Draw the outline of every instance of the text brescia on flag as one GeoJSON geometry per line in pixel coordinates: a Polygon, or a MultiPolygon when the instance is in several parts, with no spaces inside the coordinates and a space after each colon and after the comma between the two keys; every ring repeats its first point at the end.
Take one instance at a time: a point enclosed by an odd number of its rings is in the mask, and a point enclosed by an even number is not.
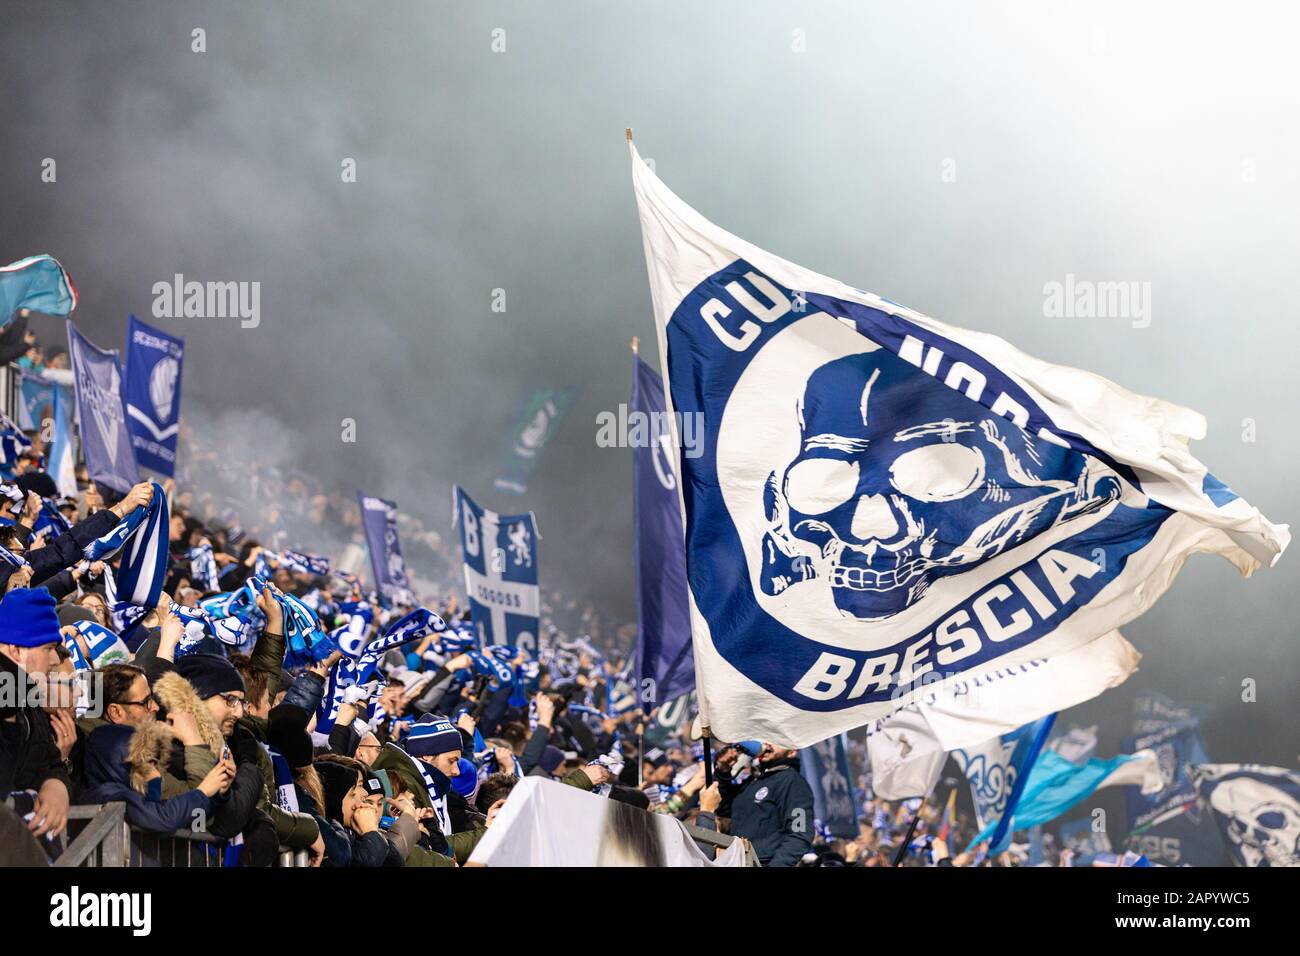
{"type": "Polygon", "coordinates": [[[922,692],[922,681],[945,680],[1068,651],[1136,618],[1155,602],[1191,552],[1217,552],[1247,574],[1279,557],[1290,536],[1220,482],[1187,449],[1206,433],[1203,416],[1175,405],[1131,393],[1101,377],[1033,359],[993,336],[951,326],[778,258],[716,227],[676,197],[629,147],[671,420],[687,415],[704,424],[701,454],[678,458],[701,716],[721,740],[762,738],[801,746],[890,713],[922,692]]]}

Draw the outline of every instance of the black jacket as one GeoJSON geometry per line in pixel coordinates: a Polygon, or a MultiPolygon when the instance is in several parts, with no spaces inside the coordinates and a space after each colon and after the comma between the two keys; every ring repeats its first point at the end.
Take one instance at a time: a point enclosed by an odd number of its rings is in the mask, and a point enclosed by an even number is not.
{"type": "Polygon", "coordinates": [[[10,790],[21,789],[39,790],[47,779],[58,779],[67,787],[70,798],[73,791],[71,776],[59,750],[48,714],[42,708],[24,706],[21,702],[28,699],[26,692],[30,682],[26,672],[4,654],[0,653],[0,670],[15,689],[18,705],[13,707],[0,707],[0,720],[6,724],[0,736],[0,794],[7,794],[10,790]]]}
{"type": "Polygon", "coordinates": [[[800,772],[798,758],[769,762],[733,793],[730,806],[731,834],[750,840],[761,864],[765,866],[793,866],[812,848],[814,824],[812,791],[800,772]]]}
{"type": "MultiPolygon", "coordinates": [[[[33,573],[30,584],[33,588],[83,559],[85,547],[117,526],[119,518],[108,509],[103,509],[83,520],[45,546],[25,553],[23,556],[32,567],[33,573]]],[[[17,568],[5,562],[0,568],[0,594],[10,576],[17,568]]]]}

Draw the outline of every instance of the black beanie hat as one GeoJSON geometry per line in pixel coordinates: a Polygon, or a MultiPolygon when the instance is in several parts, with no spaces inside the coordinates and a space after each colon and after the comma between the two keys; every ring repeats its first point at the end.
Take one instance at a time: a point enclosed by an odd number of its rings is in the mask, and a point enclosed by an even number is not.
{"type": "Polygon", "coordinates": [[[291,769],[296,770],[311,765],[313,757],[313,744],[307,729],[310,717],[302,708],[287,704],[282,704],[270,710],[268,724],[268,743],[286,759],[291,769]]]}
{"type": "Polygon", "coordinates": [[[185,656],[176,664],[176,671],[192,684],[200,698],[206,699],[219,694],[245,691],[243,680],[236,668],[225,658],[214,654],[204,653],[193,653],[185,656]]]}
{"type": "Polygon", "coordinates": [[[326,818],[341,823],[343,818],[342,807],[343,801],[348,792],[358,783],[359,775],[357,771],[349,767],[330,761],[319,761],[314,764],[321,782],[324,798],[324,811],[326,818]]]}

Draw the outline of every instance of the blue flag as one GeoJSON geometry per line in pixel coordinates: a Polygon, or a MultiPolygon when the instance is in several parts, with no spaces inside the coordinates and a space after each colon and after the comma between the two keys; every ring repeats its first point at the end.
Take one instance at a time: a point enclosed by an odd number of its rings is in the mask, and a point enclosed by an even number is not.
{"type": "Polygon", "coordinates": [[[415,599],[411,591],[400,546],[397,525],[397,508],[396,503],[358,492],[360,511],[376,587],[382,598],[390,604],[414,605],[415,599]]]}
{"type": "Polygon", "coordinates": [[[53,412],[54,425],[47,466],[47,472],[54,480],[61,495],[74,498],[78,495],[75,473],[76,457],[72,439],[73,433],[70,421],[73,394],[65,389],[57,387],[54,393],[53,412]]]}
{"type": "Polygon", "coordinates": [[[680,506],[671,431],[667,419],[662,380],[649,366],[635,356],[631,416],[641,416],[633,432],[642,438],[634,442],[635,564],[638,588],[638,626],[636,650],[638,690],[651,692],[650,707],[694,690],[695,678],[680,506]]]}
{"type": "Polygon", "coordinates": [[[1015,829],[1012,824],[1016,809],[1028,779],[1029,772],[1046,742],[1056,715],[1051,714],[973,748],[954,750],[952,754],[970,783],[978,822],[985,831],[979,839],[993,836],[989,854],[1002,853],[1009,845],[1015,829]]]}
{"type": "Polygon", "coordinates": [[[859,835],[857,802],[848,756],[846,735],[842,734],[800,750],[800,768],[813,793],[815,823],[832,837],[851,839],[859,835]]]}
{"type": "Polygon", "coordinates": [[[116,352],[102,350],[79,334],[69,319],[67,326],[71,364],[74,377],[83,456],[91,479],[124,494],[139,481],[139,473],[126,425],[122,402],[122,377],[116,352]]]}
{"type": "Polygon", "coordinates": [[[154,328],[130,315],[127,335],[125,401],[128,427],[136,459],[140,465],[167,476],[174,476],[179,419],[182,365],[184,349],[183,340],[154,328]]]}
{"type": "Polygon", "coordinates": [[[1169,866],[1190,866],[1201,867],[1230,865],[1222,835],[1212,819],[1210,811],[1198,801],[1179,808],[1152,823],[1131,832],[1126,840],[1126,849],[1142,854],[1154,863],[1169,866]]]}
{"type": "Polygon", "coordinates": [[[71,278],[57,260],[46,254],[40,254],[0,267],[0,329],[6,328],[19,310],[24,308],[47,315],[66,316],[76,308],[77,294],[71,278]]]}
{"type": "Polygon", "coordinates": [[[1205,764],[1193,768],[1191,775],[1200,795],[1218,823],[1237,865],[1253,867],[1300,867],[1300,773],[1282,768],[1249,764],[1205,764]]]}
{"type": "Polygon", "coordinates": [[[1196,791],[1188,772],[1191,765],[1207,762],[1209,758],[1196,730],[1198,721],[1193,718],[1172,723],[1148,733],[1138,734],[1123,741],[1122,750],[1131,753],[1149,749],[1156,753],[1164,785],[1157,793],[1144,794],[1134,787],[1127,792],[1126,800],[1131,830],[1143,829],[1164,818],[1174,816],[1196,802],[1196,791]]]}
{"type": "Polygon", "coordinates": [[[779,258],[705,220],[665,186],[630,148],[669,412],[702,443],[678,455],[697,679],[702,721],[722,740],[769,739],[799,747],[881,718],[948,684],[1083,647],[1149,609],[1193,552],[1217,552],[1245,574],[1272,564],[1290,541],[1287,527],[1270,522],[1197,461],[1187,446],[1207,430],[1201,414],[1132,392],[1091,373],[1043,362],[986,333],[951,325],[779,258]]]}
{"type": "Polygon", "coordinates": [[[41,376],[24,369],[20,373],[20,397],[17,413],[19,427],[28,430],[39,430],[46,417],[50,415],[53,408],[55,385],[41,376]]]}
{"type": "Polygon", "coordinates": [[[527,483],[538,463],[546,445],[554,434],[572,402],[573,393],[567,390],[553,389],[540,389],[535,391],[510,437],[506,454],[506,461],[501,474],[494,482],[496,489],[521,494],[527,491],[527,483]]]}
{"type": "Polygon", "coordinates": [[[467,594],[480,645],[507,644],[520,648],[535,656],[538,650],[539,613],[538,556],[536,523],[533,514],[501,515],[479,506],[458,486],[454,494],[456,519],[460,529],[467,594]]]}
{"type": "MultiPolygon", "coordinates": [[[[1004,815],[998,826],[1009,816],[1014,816],[1014,829],[1023,830],[1055,820],[1100,788],[1127,784],[1153,789],[1159,787],[1159,774],[1153,754],[1149,752],[1139,755],[1121,755],[1105,760],[1093,758],[1081,764],[1077,764],[1050,750],[1041,753],[1030,769],[1022,794],[1009,813],[1004,815]]],[[[995,824],[990,822],[971,842],[975,844],[995,834],[995,824]]]]}

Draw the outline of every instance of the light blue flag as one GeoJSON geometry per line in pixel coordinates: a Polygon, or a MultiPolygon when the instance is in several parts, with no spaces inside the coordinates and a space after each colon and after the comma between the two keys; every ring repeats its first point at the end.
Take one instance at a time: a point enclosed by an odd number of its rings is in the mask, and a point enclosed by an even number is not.
{"type": "Polygon", "coordinates": [[[75,475],[75,455],[69,418],[69,412],[73,399],[72,393],[62,388],[55,388],[53,396],[54,419],[54,429],[49,454],[48,472],[54,480],[61,495],[75,498],[78,493],[75,475]]]}
{"type": "MultiPolygon", "coordinates": [[[[1027,776],[1023,792],[1018,800],[998,822],[998,827],[1013,816],[1015,830],[1025,830],[1057,818],[1102,787],[1131,784],[1155,790],[1161,785],[1159,771],[1154,754],[1149,752],[1139,755],[1122,754],[1108,760],[1090,759],[1081,765],[1072,762],[1054,751],[1044,751],[1033,764],[1027,776]]],[[[997,827],[991,821],[972,841],[973,846],[994,834],[997,827]]],[[[996,853],[1004,849],[995,841],[991,852],[996,853]]],[[[1013,825],[1007,824],[1008,835],[1013,825]]]]}
{"type": "Polygon", "coordinates": [[[39,430],[47,412],[53,406],[55,385],[41,376],[23,369],[20,373],[20,399],[17,410],[18,425],[23,429],[32,430],[39,430]]]}
{"type": "Polygon", "coordinates": [[[954,751],[953,755],[970,781],[978,818],[984,828],[980,836],[971,842],[971,847],[992,834],[993,840],[988,852],[992,854],[1001,853],[1010,845],[1017,805],[1024,791],[1029,774],[1049,735],[1056,715],[1051,714],[976,748],[954,751]]]}
{"type": "Polygon", "coordinates": [[[19,310],[24,308],[47,315],[66,316],[75,308],[77,301],[76,289],[70,277],[59,262],[47,253],[23,259],[0,268],[0,330],[8,325],[19,310]]]}

